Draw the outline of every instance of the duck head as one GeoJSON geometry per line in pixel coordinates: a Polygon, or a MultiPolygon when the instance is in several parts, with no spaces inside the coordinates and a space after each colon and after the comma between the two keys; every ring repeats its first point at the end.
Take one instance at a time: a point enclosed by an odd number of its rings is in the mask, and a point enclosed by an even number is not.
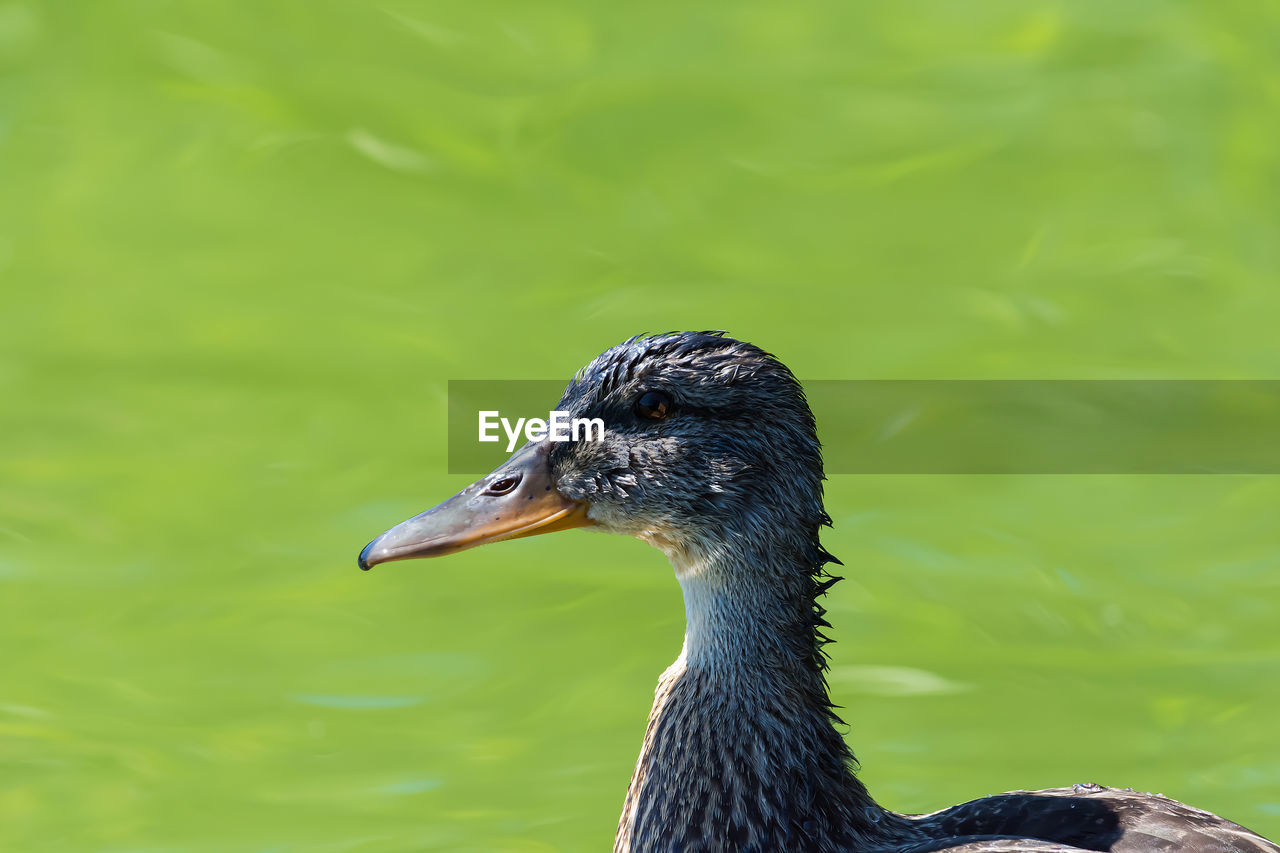
{"type": "Polygon", "coordinates": [[[634,536],[663,549],[678,567],[692,556],[746,541],[774,541],[797,532],[796,547],[813,547],[817,526],[826,520],[821,497],[822,466],[814,421],[799,384],[787,368],[762,348],[715,333],[684,332],[633,338],[604,352],[576,374],[556,408],[575,418],[598,418],[605,424],[602,437],[565,442],[542,441],[526,444],[501,466],[440,505],[386,531],[363,549],[358,562],[363,570],[387,561],[449,554],[486,543],[578,527],[590,527],[634,536]]]}

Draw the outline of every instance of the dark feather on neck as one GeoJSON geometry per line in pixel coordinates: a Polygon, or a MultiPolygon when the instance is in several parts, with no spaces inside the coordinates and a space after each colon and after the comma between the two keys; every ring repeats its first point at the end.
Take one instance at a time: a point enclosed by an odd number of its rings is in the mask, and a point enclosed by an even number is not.
{"type": "Polygon", "coordinates": [[[854,774],[856,761],[837,727],[843,725],[830,700],[825,677],[828,664],[825,610],[819,600],[839,579],[825,569],[837,560],[820,545],[818,529],[831,521],[821,507],[820,478],[814,478],[816,512],[776,514],[768,510],[744,514],[734,528],[714,531],[715,542],[698,542],[673,560],[684,591],[689,622],[683,654],[660,680],[643,747],[625,804],[616,850],[775,850],[818,851],[854,849],[896,837],[902,820],[878,806],[854,774]]]}

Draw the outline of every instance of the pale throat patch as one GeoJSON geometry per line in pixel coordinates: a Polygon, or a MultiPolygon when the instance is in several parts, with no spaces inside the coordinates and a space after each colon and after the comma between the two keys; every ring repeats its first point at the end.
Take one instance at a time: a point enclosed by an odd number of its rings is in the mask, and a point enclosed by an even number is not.
{"type": "Polygon", "coordinates": [[[683,648],[677,663],[689,668],[718,668],[732,665],[732,661],[741,659],[744,632],[750,631],[749,618],[728,591],[729,580],[722,567],[706,555],[693,555],[686,551],[669,554],[682,590],[686,614],[686,628],[683,648]]]}

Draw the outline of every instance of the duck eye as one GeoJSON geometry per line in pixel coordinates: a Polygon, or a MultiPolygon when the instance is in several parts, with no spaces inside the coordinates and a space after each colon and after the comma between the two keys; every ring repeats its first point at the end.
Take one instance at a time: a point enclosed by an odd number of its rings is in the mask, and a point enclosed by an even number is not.
{"type": "Polygon", "coordinates": [[[661,420],[673,413],[673,403],[669,395],[663,392],[650,390],[645,392],[640,396],[635,405],[635,411],[638,417],[649,420],[661,420]]]}

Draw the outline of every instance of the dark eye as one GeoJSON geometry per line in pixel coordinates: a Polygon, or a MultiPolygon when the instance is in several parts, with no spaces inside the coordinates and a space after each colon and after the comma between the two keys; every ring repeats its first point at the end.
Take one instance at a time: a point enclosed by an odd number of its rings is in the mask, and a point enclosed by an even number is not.
{"type": "Polygon", "coordinates": [[[673,413],[674,406],[670,396],[664,392],[651,390],[645,392],[640,396],[635,405],[635,412],[639,418],[650,420],[661,420],[673,413]]]}

